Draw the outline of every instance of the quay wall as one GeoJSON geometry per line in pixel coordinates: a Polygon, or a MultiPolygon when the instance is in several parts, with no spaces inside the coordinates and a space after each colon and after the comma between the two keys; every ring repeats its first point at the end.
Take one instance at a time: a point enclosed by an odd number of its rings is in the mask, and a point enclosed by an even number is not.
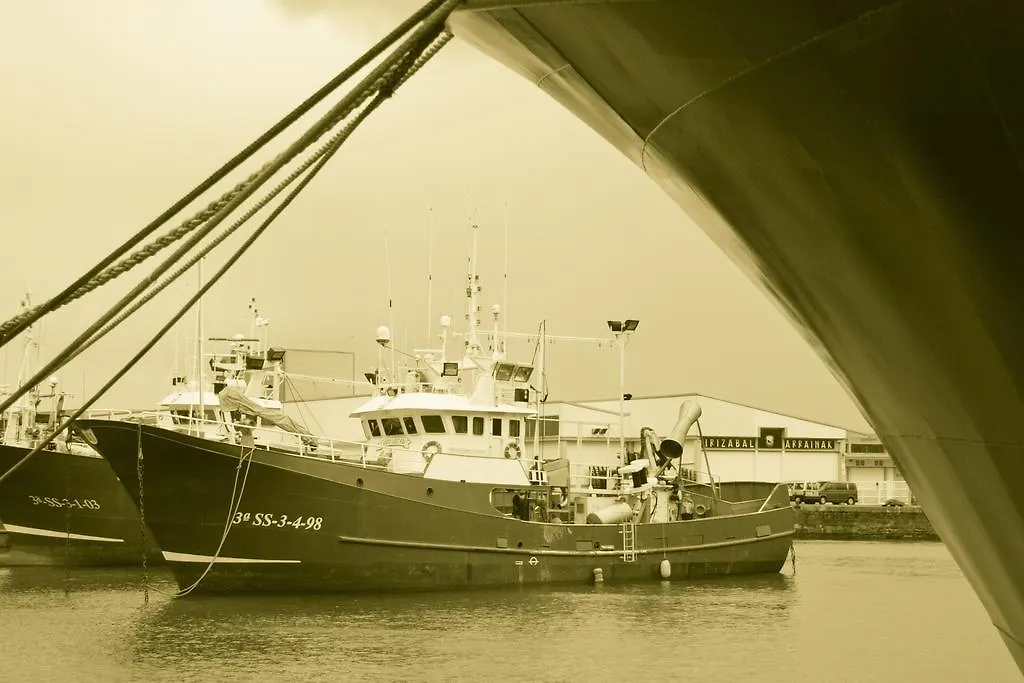
{"type": "Polygon", "coordinates": [[[861,505],[804,505],[796,505],[796,538],[804,539],[857,540],[941,540],[921,508],[917,506],[909,506],[892,508],[861,505]]]}

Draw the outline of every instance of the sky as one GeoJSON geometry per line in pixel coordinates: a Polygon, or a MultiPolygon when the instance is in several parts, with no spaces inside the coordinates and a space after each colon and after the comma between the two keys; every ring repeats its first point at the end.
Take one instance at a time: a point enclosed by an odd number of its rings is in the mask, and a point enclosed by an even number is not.
{"type": "MultiPolygon", "coordinates": [[[[503,305],[509,331],[533,332],[544,319],[550,334],[607,339],[607,319],[637,318],[641,325],[625,351],[626,390],[638,396],[697,392],[856,429],[867,427],[858,409],[793,324],[640,169],[535,86],[456,39],[365,123],[297,200],[203,300],[204,337],[249,332],[249,298],[270,321],[270,342],[285,347],[353,352],[358,374],[376,364],[375,331],[389,324],[399,348],[424,347],[440,332],[436,321],[445,312],[462,326],[470,220],[478,222],[482,306],[503,305]]],[[[0,4],[0,157],[0,232],[6,257],[0,272],[0,318],[14,316],[27,290],[38,303],[58,291],[146,224],[394,27],[419,4],[417,0],[183,0],[173,3],[134,0],[38,1],[0,4]]],[[[59,372],[60,386],[78,397],[94,391],[166,321],[196,287],[197,274],[191,271],[110,335],[59,372]]],[[[607,399],[618,394],[618,354],[607,344],[561,341],[548,348],[551,399],[607,399]]],[[[96,405],[142,407],[158,402],[183,360],[185,340],[195,337],[197,315],[193,311],[96,405]]],[[[40,323],[38,368],[117,301],[143,274],[140,270],[69,305],[40,323]]],[[[0,350],[3,377],[14,381],[24,346],[16,340],[0,350]]],[[[245,167],[246,174],[301,132],[289,128],[288,135],[245,167]]],[[[217,269],[228,251],[222,246],[203,263],[206,277],[217,269]]],[[[531,354],[522,342],[513,351],[531,354]]]]}

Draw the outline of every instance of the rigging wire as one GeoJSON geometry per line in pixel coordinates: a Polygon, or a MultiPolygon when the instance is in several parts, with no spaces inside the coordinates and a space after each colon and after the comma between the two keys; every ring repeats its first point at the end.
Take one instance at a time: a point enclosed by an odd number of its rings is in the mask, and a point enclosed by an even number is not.
{"type": "Polygon", "coordinates": [[[452,36],[443,26],[444,18],[460,0],[446,0],[431,17],[435,20],[423,24],[395,51],[362,80],[355,90],[351,91],[297,140],[253,175],[254,180],[239,192],[169,257],[35,375],[24,386],[5,398],[0,405],[0,413],[11,405],[32,386],[37,384],[77,354],[78,347],[85,343],[163,273],[205,237],[248,197],[287,163],[362,104],[375,92],[386,99],[417,69],[438,51],[452,36]],[[438,45],[431,45],[436,40],[440,40],[438,45]]]}
{"type": "Polygon", "coordinates": [[[57,295],[30,310],[21,313],[0,325],[0,348],[5,345],[41,317],[58,309],[90,291],[85,287],[116,259],[148,236],[248,159],[256,152],[294,123],[376,58],[410,30],[414,25],[431,17],[443,6],[454,5],[451,0],[430,0],[351,64],[222,166],[142,229],[101,260],[57,295]]]}

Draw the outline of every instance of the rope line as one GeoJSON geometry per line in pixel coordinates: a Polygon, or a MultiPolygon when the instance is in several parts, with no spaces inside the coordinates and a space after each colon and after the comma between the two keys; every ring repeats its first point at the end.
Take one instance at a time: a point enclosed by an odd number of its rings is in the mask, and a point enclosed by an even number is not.
{"type": "Polygon", "coordinates": [[[144,239],[173,216],[195,200],[313,108],[331,93],[351,78],[407,33],[417,23],[433,16],[443,4],[445,0],[430,0],[351,64],[240,152],[141,230],[100,261],[55,297],[0,324],[0,348],[41,317],[69,303],[71,294],[79,290],[117,258],[144,239]]]}
{"type": "MultiPolygon", "coordinates": [[[[375,92],[386,99],[450,39],[450,33],[443,29],[444,17],[462,0],[446,0],[431,16],[433,22],[425,22],[395,51],[362,80],[355,91],[349,93],[294,143],[254,174],[257,179],[240,183],[230,194],[234,194],[192,237],[43,368],[20,388],[5,398],[0,405],[0,413],[11,405],[27,391],[79,353],[79,349],[100,329],[119,313],[157,278],[207,235],[263,183],[304,149],[313,143],[362,104],[375,92]],[[437,45],[429,44],[437,38],[441,39],[437,45]]],[[[184,224],[172,232],[184,234],[184,224]]]]}

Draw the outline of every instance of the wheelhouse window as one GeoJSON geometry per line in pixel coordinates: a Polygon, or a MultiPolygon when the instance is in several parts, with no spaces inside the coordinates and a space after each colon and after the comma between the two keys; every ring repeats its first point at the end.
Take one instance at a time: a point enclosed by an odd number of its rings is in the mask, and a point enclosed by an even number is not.
{"type": "Polygon", "coordinates": [[[492,418],[492,436],[502,436],[502,418],[492,418]]]}
{"type": "Polygon", "coordinates": [[[402,435],[403,433],[401,420],[397,418],[382,418],[381,422],[382,424],[384,435],[391,436],[402,435]]]}
{"type": "Polygon", "coordinates": [[[473,435],[483,435],[484,431],[484,418],[478,416],[473,418],[473,435]]]}
{"type": "Polygon", "coordinates": [[[461,415],[453,415],[452,420],[455,433],[460,434],[466,434],[468,431],[468,420],[467,416],[461,415]]]}
{"type": "Polygon", "coordinates": [[[509,421],[509,436],[513,438],[519,438],[521,431],[521,421],[517,419],[513,419],[509,421]]]}
{"type": "Polygon", "coordinates": [[[369,428],[369,431],[372,437],[377,437],[381,436],[381,432],[380,427],[376,419],[371,419],[366,421],[369,428]]]}
{"type": "Polygon", "coordinates": [[[438,415],[423,415],[422,420],[425,433],[434,434],[441,434],[446,432],[442,417],[438,415]]]}
{"type": "Polygon", "coordinates": [[[410,435],[414,435],[417,434],[417,430],[415,420],[412,416],[405,416],[403,419],[404,424],[406,433],[410,435]]]}

